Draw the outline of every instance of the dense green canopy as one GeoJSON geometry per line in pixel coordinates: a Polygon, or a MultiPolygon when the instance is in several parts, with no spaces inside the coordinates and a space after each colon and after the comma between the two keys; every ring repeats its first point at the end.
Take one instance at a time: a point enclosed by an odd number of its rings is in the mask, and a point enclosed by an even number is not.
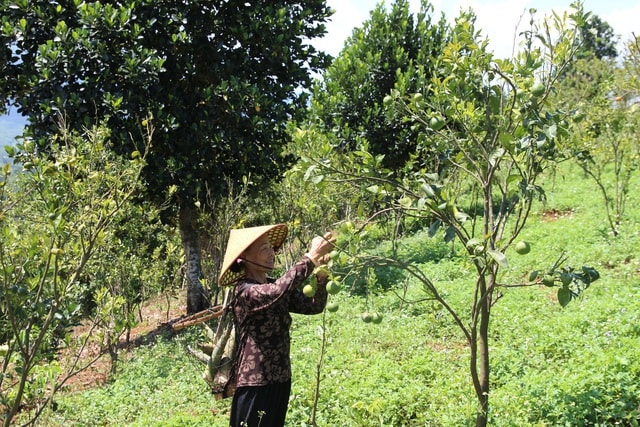
{"type": "Polygon", "coordinates": [[[191,202],[205,186],[217,192],[224,190],[225,176],[237,181],[249,173],[256,181],[273,179],[290,160],[280,150],[287,140],[285,121],[298,116],[307,96],[300,89],[310,86],[310,73],[325,66],[327,57],[310,46],[310,40],[325,33],[324,22],[331,13],[323,0],[300,1],[268,0],[247,2],[225,1],[144,1],[139,0],[94,2],[2,1],[2,42],[0,84],[3,104],[14,102],[29,120],[29,132],[36,138],[55,133],[61,119],[72,129],[81,129],[88,124],[106,117],[122,152],[132,152],[131,135],[140,136],[143,121],[151,114],[154,128],[153,149],[146,175],[152,196],[164,197],[166,189],[175,184],[180,202],[191,202]]]}
{"type": "MultiPolygon", "coordinates": [[[[420,13],[411,14],[408,0],[398,0],[389,9],[382,3],[374,9],[362,28],[356,28],[341,53],[328,69],[321,84],[315,88],[312,109],[318,120],[328,131],[336,134],[340,150],[354,150],[359,139],[367,140],[372,153],[385,155],[384,164],[395,169],[402,168],[415,152],[423,132],[397,116],[388,115],[382,100],[395,89],[405,93],[421,93],[426,99],[431,95],[430,80],[440,75],[435,60],[439,57],[447,39],[447,28],[444,16],[437,21],[433,20],[433,6],[427,1],[423,2],[420,13]]],[[[433,158],[433,153],[423,153],[418,163],[427,162],[433,158]]]]}
{"type": "MultiPolygon", "coordinates": [[[[149,199],[174,209],[165,209],[165,219],[178,219],[187,258],[190,295],[201,295],[199,245],[194,204],[209,197],[219,199],[227,194],[228,186],[239,184],[248,176],[255,187],[278,178],[293,159],[283,153],[289,139],[285,124],[304,112],[311,74],[324,68],[330,58],[310,45],[311,40],[325,33],[324,23],[332,13],[323,0],[188,1],[166,0],[138,0],[91,2],[75,0],[61,2],[3,0],[0,5],[3,10],[0,57],[0,91],[3,109],[12,104],[29,119],[28,132],[39,144],[40,152],[47,153],[47,137],[57,132],[62,122],[67,129],[81,131],[90,124],[107,120],[115,150],[127,156],[137,148],[132,143],[149,132],[153,133],[152,146],[144,173],[149,199]]],[[[188,312],[208,307],[207,298],[189,297],[188,312]]]]}

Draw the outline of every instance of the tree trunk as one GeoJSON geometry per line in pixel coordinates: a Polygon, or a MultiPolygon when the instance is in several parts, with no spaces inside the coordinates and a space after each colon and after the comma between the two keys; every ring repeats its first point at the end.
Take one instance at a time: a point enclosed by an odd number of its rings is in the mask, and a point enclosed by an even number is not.
{"type": "MultiPolygon", "coordinates": [[[[488,422],[489,398],[489,381],[490,369],[488,336],[492,293],[493,287],[495,283],[498,265],[494,264],[487,272],[482,267],[478,271],[477,294],[479,298],[478,304],[474,309],[475,313],[473,337],[474,341],[472,348],[472,375],[474,375],[474,385],[478,400],[478,410],[476,418],[476,427],[486,427],[488,422]]],[[[483,183],[484,217],[484,235],[493,235],[492,239],[496,237],[492,232],[495,228],[495,220],[493,208],[493,200],[491,180],[495,171],[492,167],[487,174],[487,181],[483,183]]]]}
{"type": "MultiPolygon", "coordinates": [[[[478,303],[474,309],[476,319],[472,323],[470,347],[470,370],[478,402],[478,406],[476,420],[476,427],[486,427],[488,422],[489,398],[489,377],[490,371],[488,335],[491,303],[491,292],[487,292],[487,277],[481,275],[478,279],[477,286],[480,297],[478,303]]],[[[494,273],[490,273],[488,280],[491,285],[495,279],[494,273]]]]}
{"type": "Polygon", "coordinates": [[[486,427],[488,422],[489,396],[489,351],[488,336],[490,312],[490,293],[486,293],[486,288],[483,294],[484,296],[480,302],[480,321],[478,337],[478,352],[479,378],[479,385],[481,392],[478,396],[479,402],[479,410],[476,419],[476,427],[486,427]]]}
{"type": "Polygon", "coordinates": [[[187,314],[190,315],[209,308],[210,305],[208,292],[202,285],[201,280],[203,276],[201,264],[201,256],[197,224],[197,214],[193,208],[182,206],[180,210],[179,226],[185,254],[187,289],[187,314]]]}

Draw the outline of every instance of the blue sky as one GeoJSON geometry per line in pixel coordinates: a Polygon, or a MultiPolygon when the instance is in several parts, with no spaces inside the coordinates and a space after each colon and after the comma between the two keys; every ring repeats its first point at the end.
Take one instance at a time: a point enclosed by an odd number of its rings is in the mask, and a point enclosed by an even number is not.
{"type": "Polygon", "coordinates": [[[11,143],[15,136],[21,134],[25,122],[23,118],[15,112],[10,113],[12,114],[6,115],[0,115],[0,159],[2,159],[5,153],[3,148],[3,146],[11,143]]]}

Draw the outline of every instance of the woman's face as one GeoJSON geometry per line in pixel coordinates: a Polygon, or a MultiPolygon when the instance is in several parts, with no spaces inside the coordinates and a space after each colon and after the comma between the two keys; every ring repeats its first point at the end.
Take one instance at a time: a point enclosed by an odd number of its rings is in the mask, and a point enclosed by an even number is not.
{"type": "Polygon", "coordinates": [[[245,263],[245,268],[250,271],[254,270],[257,271],[272,271],[275,265],[275,251],[270,241],[267,236],[263,236],[257,240],[244,252],[243,257],[250,262],[245,263]]]}

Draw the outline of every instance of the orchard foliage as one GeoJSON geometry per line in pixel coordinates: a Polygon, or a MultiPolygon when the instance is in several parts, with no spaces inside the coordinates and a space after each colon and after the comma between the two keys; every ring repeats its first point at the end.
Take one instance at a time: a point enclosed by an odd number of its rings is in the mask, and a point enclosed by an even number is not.
{"type": "Polygon", "coordinates": [[[637,77],[639,64],[637,54],[637,45],[634,40],[628,43],[627,51],[620,60],[604,60],[593,57],[576,60],[560,84],[557,93],[553,98],[555,103],[572,112],[573,129],[571,143],[576,160],[585,173],[593,179],[602,198],[608,230],[613,236],[618,236],[625,216],[632,178],[636,175],[640,164],[640,156],[637,77]],[[609,171],[613,171],[613,179],[609,178],[609,171]]]}
{"type": "MultiPolygon", "coordinates": [[[[320,182],[330,177],[355,186],[371,198],[370,206],[383,206],[382,210],[371,210],[369,219],[359,226],[345,248],[354,255],[355,266],[366,269],[375,264],[400,267],[410,279],[421,283],[428,298],[442,305],[465,336],[470,350],[470,372],[478,402],[476,425],[486,426],[489,407],[489,323],[492,306],[499,300],[502,290],[512,286],[536,286],[544,283],[537,273],[521,283],[502,283],[502,271],[509,268],[509,251],[526,225],[533,203],[545,200],[545,191],[538,182],[540,175],[555,163],[569,158],[572,154],[566,143],[569,135],[570,114],[549,103],[549,96],[580,45],[576,25],[579,9],[572,15],[554,15],[539,24],[532,15],[529,28],[525,30],[523,48],[513,59],[497,60],[488,51],[488,42],[475,28],[475,17],[472,12],[463,12],[440,40],[442,46],[432,51],[436,54],[410,64],[417,75],[422,69],[438,70],[426,79],[418,79],[417,91],[410,73],[395,73],[393,86],[383,98],[384,112],[388,120],[408,124],[415,136],[400,142],[410,155],[401,166],[402,173],[389,167],[386,156],[364,134],[342,158],[333,152],[333,147],[346,143],[343,132],[326,132],[328,127],[312,122],[296,136],[314,149],[306,159],[310,179],[320,182]],[[430,236],[441,235],[445,242],[458,243],[467,256],[470,278],[468,310],[458,311],[440,291],[437,281],[429,277],[417,265],[398,256],[375,256],[358,242],[364,230],[391,218],[397,224],[408,218],[428,224],[430,236]]],[[[578,296],[600,275],[591,267],[574,268],[564,265],[568,259],[561,253],[556,264],[540,269],[548,280],[543,284],[557,287],[558,299],[563,306],[578,296]]],[[[326,89],[317,88],[311,112],[319,111],[319,119],[332,105],[326,89]]],[[[341,124],[346,133],[359,126],[357,118],[367,110],[351,111],[354,120],[345,119],[341,124]]],[[[353,37],[345,51],[346,58],[365,43],[365,39],[353,37]]],[[[372,14],[372,22],[392,22],[395,15],[381,16],[372,14]]],[[[369,55],[369,78],[373,79],[376,58],[369,55]]],[[[381,33],[391,37],[390,26],[381,33]]],[[[332,66],[327,73],[340,71],[332,66]]]]}
{"type": "Polygon", "coordinates": [[[613,28],[607,22],[602,20],[600,17],[589,12],[585,12],[582,2],[575,2],[571,5],[579,12],[574,15],[581,40],[580,46],[576,54],[576,59],[588,59],[594,57],[601,60],[615,60],[618,55],[616,47],[616,39],[613,28]]]}
{"type": "Polygon", "coordinates": [[[309,45],[309,40],[324,34],[324,23],[330,12],[323,1],[286,2],[262,1],[248,3],[199,1],[186,3],[178,1],[163,2],[131,0],[123,3],[70,1],[61,4],[44,1],[3,1],[2,34],[4,58],[1,79],[3,103],[13,102],[29,120],[28,129],[40,145],[57,127],[57,114],[62,113],[71,129],[81,129],[106,116],[113,135],[115,151],[126,154],[132,151],[130,136],[139,134],[141,121],[151,114],[156,128],[153,148],[150,152],[145,176],[154,196],[163,202],[169,186],[178,185],[175,197],[182,203],[191,203],[201,197],[205,186],[217,192],[226,187],[225,175],[240,181],[243,176],[264,177],[267,181],[278,176],[280,166],[289,164],[290,158],[281,156],[281,147],[287,140],[286,119],[299,117],[307,96],[298,89],[310,86],[309,72],[322,69],[327,58],[309,45]]]}
{"type": "MultiPolygon", "coordinates": [[[[400,87],[407,92],[416,92],[428,99],[432,94],[428,82],[433,78],[444,77],[443,72],[430,58],[440,56],[447,37],[444,16],[438,22],[432,17],[433,7],[428,1],[423,1],[420,13],[416,17],[409,12],[409,1],[399,0],[390,5],[378,4],[362,27],[354,29],[344,48],[328,69],[314,91],[312,102],[312,112],[318,124],[325,132],[334,132],[337,138],[330,143],[341,152],[354,151],[363,140],[367,141],[372,155],[383,155],[383,164],[390,169],[400,171],[416,150],[426,148],[418,142],[425,136],[423,130],[412,126],[400,117],[385,114],[384,98],[392,89],[400,87]]],[[[438,158],[432,153],[416,164],[416,168],[424,167],[424,161],[432,162],[438,158]]]]}
{"type": "Polygon", "coordinates": [[[329,57],[315,49],[309,42],[325,33],[324,23],[332,12],[323,0],[261,0],[252,2],[127,0],[123,2],[86,2],[77,0],[65,2],[3,0],[0,5],[2,13],[0,88],[3,106],[13,103],[28,119],[27,129],[42,153],[50,152],[47,136],[55,132],[58,115],[62,115],[71,129],[80,130],[105,118],[112,133],[112,150],[126,157],[133,149],[129,135],[138,135],[148,117],[152,118],[156,131],[142,176],[147,187],[146,199],[163,208],[163,219],[179,226],[185,252],[188,292],[187,311],[191,313],[208,308],[208,291],[201,286],[202,274],[196,203],[205,204],[212,193],[219,200],[226,198],[231,186],[241,186],[248,176],[252,192],[281,177],[282,170],[292,164],[293,158],[284,152],[289,137],[286,127],[287,121],[300,119],[304,115],[312,72],[323,70],[329,57]]]}
{"type": "MultiPolygon", "coordinates": [[[[494,59],[470,12],[462,12],[453,26],[432,19],[433,8],[425,0],[417,17],[410,15],[407,0],[399,0],[389,9],[378,5],[362,29],[356,29],[344,49],[312,91],[309,122],[302,122],[310,71],[320,71],[328,60],[305,42],[322,34],[329,11],[324,2],[159,2],[130,0],[124,3],[3,1],[0,83],[4,102],[15,102],[30,119],[29,138],[10,152],[25,173],[10,183],[11,166],[4,166],[0,190],[0,294],[0,349],[5,353],[0,380],[0,406],[6,409],[6,425],[25,404],[36,419],[69,377],[85,367],[75,357],[91,343],[116,360],[119,340],[136,321],[136,310],[147,295],[171,288],[179,264],[188,264],[190,283],[207,286],[199,264],[199,229],[212,235],[202,240],[213,257],[205,276],[214,277],[227,228],[272,218],[291,224],[293,232],[285,249],[285,264],[319,231],[334,227],[340,236],[331,260],[332,295],[321,327],[322,349],[315,370],[313,401],[306,407],[298,402],[295,411],[314,410],[310,419],[314,425],[320,390],[332,317],[345,312],[373,325],[395,317],[372,302],[375,294],[391,290],[399,294],[404,308],[410,285],[418,284],[430,314],[448,313],[464,342],[455,346],[468,352],[469,370],[477,402],[476,425],[486,425],[492,414],[489,402],[503,374],[518,370],[506,363],[490,367],[490,339],[509,334],[490,314],[513,287],[552,290],[561,307],[566,307],[600,277],[592,266],[572,266],[566,253],[550,254],[552,265],[541,265],[536,235],[522,241],[534,205],[547,201],[541,178],[561,161],[576,159],[588,174],[611,167],[625,180],[615,193],[625,202],[632,169],[637,167],[636,121],[638,42],[631,42],[622,71],[605,61],[573,60],[605,39],[584,40],[586,34],[607,34],[604,22],[590,20],[577,2],[572,14],[554,14],[540,24],[532,13],[520,52],[511,59],[494,59]],[[185,252],[183,259],[174,238],[160,222],[159,205],[165,218],[179,218],[185,252]],[[251,191],[285,172],[283,180],[250,202],[251,191]],[[158,124],[151,146],[138,147],[131,135],[143,134],[150,143],[150,123],[158,124]],[[69,329],[83,320],[89,331],[72,341],[69,329]],[[143,203],[139,176],[143,177],[153,204],[143,203]],[[447,270],[433,275],[427,264],[447,261],[447,270]],[[522,272],[513,272],[514,258],[532,260],[522,272]],[[55,359],[61,346],[71,349],[71,361],[55,359]],[[109,127],[91,127],[104,116],[109,127]],[[561,102],[570,87],[576,98],[561,102]],[[366,300],[347,300],[347,291],[366,300]],[[304,160],[288,169],[295,156],[304,160]],[[60,120],[68,125],[58,134],[60,120]],[[272,189],[284,196],[272,199],[272,189]]],[[[390,371],[381,376],[418,402],[392,415],[391,421],[412,422],[424,413],[425,383],[407,391],[401,376],[390,371]]],[[[349,402],[350,417],[364,424],[381,421],[377,404],[349,402]]],[[[416,375],[434,376],[421,362],[431,357],[419,354],[407,368],[416,375]]],[[[366,360],[364,344],[348,360],[366,360]]],[[[531,362],[531,371],[543,369],[547,360],[531,362]]],[[[543,411],[552,411],[555,402],[546,400],[543,411]]],[[[620,382],[634,385],[634,372],[620,382]]],[[[347,375],[335,368],[327,376],[347,375]]]]}
{"type": "MultiPolygon", "coordinates": [[[[139,143],[139,150],[133,151],[127,159],[115,156],[109,147],[111,143],[109,131],[104,126],[88,130],[81,136],[63,130],[48,141],[51,158],[40,156],[33,141],[27,138],[16,147],[7,147],[9,155],[18,159],[24,170],[9,181],[9,164],[3,165],[4,178],[0,183],[0,290],[0,341],[8,350],[2,360],[2,374],[0,378],[0,403],[3,409],[3,424],[8,426],[22,407],[34,408],[31,417],[36,418],[69,378],[90,365],[94,360],[79,361],[79,356],[91,345],[100,349],[96,357],[114,348],[119,336],[133,324],[123,308],[132,302],[131,296],[111,285],[114,281],[99,271],[109,271],[113,274],[126,269],[129,278],[136,269],[131,261],[138,252],[125,253],[117,230],[133,199],[141,190],[140,174],[145,164],[148,139],[139,143]],[[71,329],[82,322],[87,329],[72,340],[71,329]],[[114,261],[108,254],[120,252],[124,257],[114,261]],[[59,358],[60,348],[65,349],[70,359],[59,358]]],[[[120,285],[132,289],[126,278],[120,285]]],[[[138,222],[138,227],[145,228],[144,222],[138,222]]],[[[143,269],[152,267],[148,261],[143,269]]]]}

